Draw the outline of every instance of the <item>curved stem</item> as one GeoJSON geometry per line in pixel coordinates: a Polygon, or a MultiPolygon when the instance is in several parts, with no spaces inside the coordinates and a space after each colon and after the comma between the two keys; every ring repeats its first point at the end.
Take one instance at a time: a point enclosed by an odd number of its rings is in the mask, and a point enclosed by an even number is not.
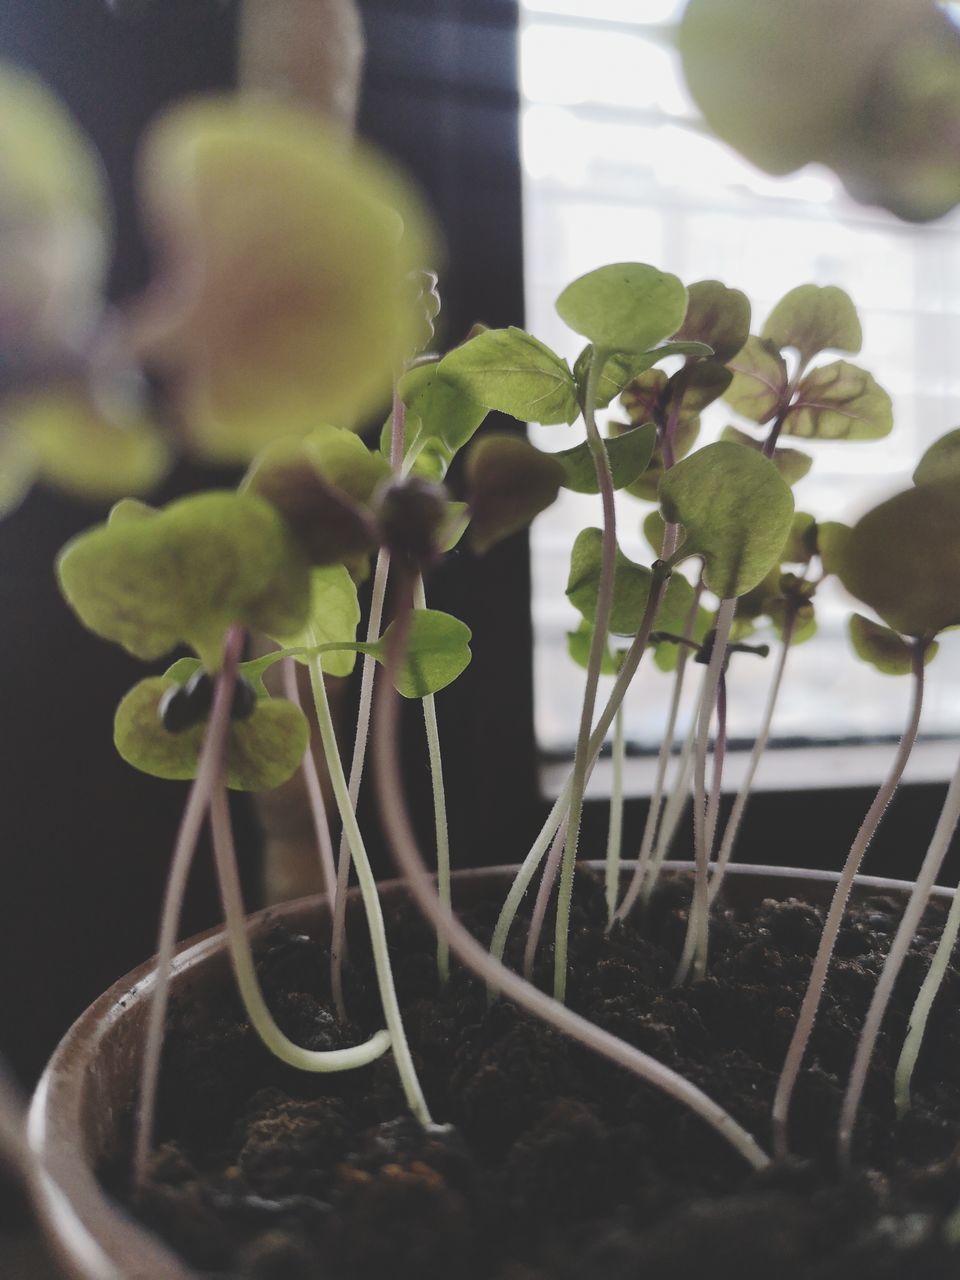
{"type": "MultiPolygon", "coordinates": [[[[842,1165],[849,1165],[853,1132],[871,1058],[894,985],[925,910],[934,884],[960,817],[960,771],[953,778],[933,835],[875,988],[858,1043],[841,1111],[838,1132],[838,1155],[842,1165]]],[[[910,1031],[915,1020],[911,1015],[910,1031]]]]}
{"type": "MultiPolygon", "coordinates": [[[[427,694],[421,699],[423,708],[432,786],[437,864],[437,877],[438,891],[442,901],[449,905],[451,901],[450,876],[451,872],[449,839],[439,731],[434,694],[427,694]]],[[[438,972],[441,983],[446,983],[449,977],[449,949],[445,940],[438,936],[437,947],[438,972]]],[[[423,579],[418,575],[414,584],[414,607],[421,609],[427,608],[423,579]]]]}
{"type": "Polygon", "coordinates": [[[620,867],[622,848],[623,811],[624,807],[623,780],[625,750],[623,705],[617,711],[614,723],[614,737],[612,749],[613,775],[609,810],[608,837],[605,864],[605,882],[608,928],[612,925],[619,891],[620,867]]]}
{"type": "Polygon", "coordinates": [[[596,349],[592,356],[584,398],[584,418],[587,442],[595,468],[603,512],[600,577],[584,694],[574,757],[566,838],[561,866],[555,930],[554,997],[562,1003],[565,997],[567,974],[567,952],[575,866],[582,814],[582,807],[589,761],[588,750],[597,692],[613,599],[617,547],[614,489],[609,457],[598,429],[595,417],[596,396],[599,378],[608,356],[606,350],[596,349]]]}
{"type": "Polygon", "coordinates": [[[252,1026],[268,1050],[281,1061],[299,1070],[317,1073],[327,1073],[360,1068],[379,1058],[391,1047],[390,1035],[384,1030],[379,1031],[366,1042],[346,1049],[319,1051],[305,1049],[291,1041],[276,1024],[263,996],[257,976],[245,920],[245,913],[237,866],[226,787],[221,776],[215,786],[210,805],[214,854],[232,967],[243,1005],[252,1026]]]}
{"type": "MultiPolygon", "coordinates": [[[[646,878],[663,805],[666,775],[676,734],[676,726],[685,680],[685,675],[689,653],[686,644],[679,646],[671,698],[666,725],[658,757],[655,778],[636,866],[625,896],[615,914],[615,919],[625,919],[632,909],[646,878]]],[[[692,640],[703,586],[701,579],[696,589],[693,602],[686,618],[683,633],[683,640],[692,640]]]]}
{"type": "Polygon", "coordinates": [[[402,791],[397,758],[397,697],[388,674],[398,669],[406,641],[409,614],[406,610],[394,626],[386,663],[387,677],[380,682],[377,704],[377,726],[373,747],[376,780],[383,824],[400,871],[404,875],[414,901],[430,923],[447,937],[452,950],[481,980],[560,1031],[644,1079],[690,1109],[730,1143],[757,1170],[768,1166],[769,1158],[747,1132],[727,1112],[688,1081],[653,1058],[598,1027],[550,997],[494,959],[439,899],[416,843],[402,791]]]}
{"type": "Polygon", "coordinates": [[[844,865],[832,899],[798,1018],[778,1083],[773,1106],[773,1133],[774,1149],[778,1156],[786,1156],[788,1149],[788,1122],[791,1099],[818,1011],[829,966],[853,882],[868,847],[897,788],[916,738],[923,701],[923,665],[915,671],[913,700],[907,727],[889,772],[877,793],[857,833],[844,865]]]}
{"type": "MultiPolygon", "coordinates": [[[[909,1018],[908,1030],[895,1072],[895,1099],[898,1117],[902,1118],[909,1110],[911,1105],[910,1089],[912,1076],[922,1043],[929,1014],[948,967],[960,927],[960,885],[955,894],[929,970],[922,984],[909,1018]]],[[[950,786],[927,856],[942,842],[945,850],[949,845],[960,815],[960,765],[950,786]]]]}
{"type": "Polygon", "coordinates": [[[566,838],[566,819],[564,819],[557,830],[547,858],[536,898],[525,945],[523,965],[523,976],[532,982],[536,955],[542,933],[543,925],[553,888],[560,865],[566,838]]]}
{"type": "Polygon", "coordinates": [[[770,686],[761,726],[750,755],[746,772],[726,823],[708,894],[708,901],[712,904],[722,885],[758,768],[769,740],[773,717],[778,700],[787,659],[790,649],[796,618],[795,612],[790,612],[785,619],[782,644],[770,686]]]}
{"type": "Polygon", "coordinates": [[[244,635],[242,627],[233,626],[226,632],[221,672],[217,679],[212,706],[194,780],[191,787],[179,829],[165,889],[152,991],[150,997],[136,1112],[133,1163],[133,1182],[141,1186],[146,1178],[155,1122],[156,1098],[174,952],[185,890],[201,826],[208,807],[216,775],[225,751],[237,668],[242,650],[244,635]]]}
{"type": "MultiPolygon", "coordinates": [[[[710,859],[714,833],[711,818],[715,819],[716,806],[706,795],[706,769],[709,747],[710,727],[718,695],[736,603],[734,599],[721,600],[717,614],[715,635],[700,705],[694,766],[694,846],[696,867],[693,893],[684,948],[674,981],[677,986],[686,980],[691,971],[695,980],[702,978],[706,971],[709,922],[708,888],[710,859]]],[[[719,785],[719,777],[714,784],[715,791],[719,785]]]]}
{"type": "Polygon", "coordinates": [[[395,990],[382,911],[375,881],[350,796],[339,755],[319,658],[310,659],[310,673],[319,729],[345,834],[356,870],[369,930],[374,963],[384,1016],[407,1105],[421,1124],[428,1126],[431,1120],[410,1052],[395,990]]]}
{"type": "MultiPolygon", "coordinates": [[[[325,892],[331,913],[335,911],[337,891],[337,877],[331,836],[322,787],[309,743],[301,765],[316,839],[325,892]]],[[[295,659],[287,658],[282,662],[284,693],[288,700],[296,706],[301,706],[297,681],[295,659]]]]}
{"type": "MultiPolygon", "coordinates": [[[[337,870],[337,886],[331,935],[331,988],[336,1009],[341,1020],[347,1019],[343,997],[342,970],[346,947],[345,910],[351,863],[350,845],[344,828],[340,841],[337,870]]],[[[351,810],[356,811],[368,742],[376,661],[371,654],[365,654],[362,661],[357,721],[350,772],[348,792],[351,810]]],[[[367,644],[376,641],[380,636],[390,560],[389,553],[381,547],[376,562],[366,636],[367,644]]]]}

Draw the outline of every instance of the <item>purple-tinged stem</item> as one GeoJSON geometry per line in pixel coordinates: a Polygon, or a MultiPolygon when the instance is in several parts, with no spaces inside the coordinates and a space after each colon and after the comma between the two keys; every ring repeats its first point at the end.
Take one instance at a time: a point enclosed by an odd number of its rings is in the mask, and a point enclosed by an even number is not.
{"type": "MultiPolygon", "coordinates": [[[[858,1042],[840,1114],[838,1133],[838,1158],[843,1167],[849,1166],[853,1132],[871,1058],[893,988],[927,905],[930,894],[952,838],[960,813],[960,773],[952,781],[936,827],[872,996],[871,1003],[858,1042]]],[[[925,642],[913,641],[913,657],[915,670],[923,671],[925,642]]]]}
{"type": "Polygon", "coordinates": [[[796,611],[790,611],[785,618],[782,643],[759,732],[753,746],[744,778],[733,805],[725,827],[708,894],[709,902],[713,902],[721,887],[732,855],[740,825],[750,796],[754,779],[769,739],[773,717],[778,700],[796,621],[796,611]]]}
{"type": "MultiPolygon", "coordinates": [[[[329,824],[321,783],[309,742],[301,766],[313,823],[325,893],[331,913],[335,910],[337,891],[337,876],[329,824]]],[[[282,662],[284,692],[288,700],[296,706],[301,706],[297,681],[295,659],[287,658],[282,662]]]]}
{"type": "MultiPolygon", "coordinates": [[[[709,924],[708,890],[710,857],[712,850],[716,812],[706,795],[706,770],[709,746],[710,729],[722,677],[736,602],[733,598],[722,600],[717,613],[714,642],[705,680],[699,715],[694,771],[694,845],[696,865],[693,896],[683,952],[674,981],[677,985],[684,983],[692,970],[695,980],[702,978],[706,971],[709,924]]],[[[714,784],[715,790],[719,784],[718,778],[714,784]]]]}
{"type": "MultiPolygon", "coordinates": [[[[681,644],[679,648],[671,698],[666,725],[658,757],[656,772],[637,862],[626,893],[614,916],[614,920],[626,919],[635,903],[646,878],[657,832],[663,803],[666,775],[676,734],[676,727],[684,684],[689,651],[687,645],[681,644]]],[[[703,586],[701,579],[696,589],[693,602],[685,621],[683,640],[692,639],[703,586]]]]}
{"type": "Polygon", "coordinates": [[[624,806],[623,779],[625,756],[624,723],[623,705],[621,705],[615,718],[612,757],[613,778],[610,798],[608,838],[605,865],[605,885],[608,928],[612,925],[619,891],[620,869],[622,849],[623,812],[624,806]]]}
{"type": "Polygon", "coordinates": [[[584,397],[584,417],[587,441],[594,465],[603,510],[600,576],[585,688],[575,751],[565,846],[561,865],[555,933],[554,996],[562,1003],[565,996],[567,973],[567,954],[574,875],[588,766],[589,742],[604,651],[606,647],[614,590],[617,546],[614,489],[609,457],[596,423],[595,408],[598,382],[608,354],[605,350],[595,350],[590,365],[584,397]]]}
{"type": "Polygon", "coordinates": [[[788,1153],[788,1127],[790,1104],[805,1052],[816,1020],[830,962],[854,880],[867,849],[897,788],[916,739],[922,707],[924,686],[923,669],[921,664],[914,672],[914,692],[908,723],[889,772],[877,793],[857,833],[844,865],[832,899],[798,1018],[778,1083],[773,1106],[773,1141],[776,1154],[782,1157],[788,1153]]]}
{"type": "Polygon", "coordinates": [[[398,614],[387,653],[386,670],[378,690],[373,750],[375,774],[383,827],[400,870],[407,882],[413,899],[428,921],[447,938],[452,952],[485,983],[561,1032],[645,1080],[688,1108],[721,1135],[757,1170],[768,1166],[769,1159],[752,1137],[722,1108],[689,1081],[641,1051],[601,1029],[542,992],[499,962],[475,939],[440,900],[416,842],[402,790],[398,764],[397,700],[392,677],[399,668],[409,628],[409,604],[398,614]]]}
{"type": "Polygon", "coordinates": [[[142,1185],[146,1177],[154,1130],[157,1091],[173,958],[185,890],[201,826],[210,802],[213,785],[225,751],[238,663],[242,652],[244,633],[241,627],[233,626],[226,632],[222,668],[217,680],[211,712],[199,758],[196,776],[192,784],[180,826],[167,880],[162,911],[153,989],[150,997],[135,1124],[133,1171],[134,1185],[142,1185]]]}

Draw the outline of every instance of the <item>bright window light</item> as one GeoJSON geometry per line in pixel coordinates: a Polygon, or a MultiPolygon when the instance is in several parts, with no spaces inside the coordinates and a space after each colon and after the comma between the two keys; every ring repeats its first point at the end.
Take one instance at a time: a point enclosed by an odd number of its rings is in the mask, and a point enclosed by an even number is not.
{"type": "MultiPolygon", "coordinates": [[[[527,318],[529,330],[572,360],[582,346],[557,318],[552,303],[567,282],[589,269],[616,260],[647,261],[690,282],[710,276],[745,291],[753,304],[756,330],[777,298],[799,283],[838,284],[851,294],[865,329],[861,362],[894,397],[895,427],[888,439],[870,443],[804,442],[815,458],[812,473],[795,488],[797,506],[822,518],[854,520],[868,507],[908,484],[913,463],[928,442],[960,422],[960,218],[917,228],[851,202],[830,172],[813,166],[785,180],[764,175],[699,128],[673,53],[651,24],[676,22],[680,0],[522,0],[521,64],[527,318]]],[[[778,744],[882,742],[900,735],[906,713],[908,681],[881,676],[852,657],[844,626],[853,603],[836,585],[818,595],[819,637],[792,653],[773,733],[778,744]]],[[[564,596],[570,549],[577,529],[600,521],[597,500],[566,493],[533,527],[536,723],[541,750],[549,760],[568,757],[575,737],[582,675],[566,654],[566,634],[579,620],[564,596]]],[[[930,672],[923,731],[931,742],[956,737],[960,723],[960,635],[948,635],[930,672]]],[[[670,681],[652,669],[640,675],[626,707],[628,741],[640,756],[658,746],[670,681]]],[[[765,698],[770,664],[745,660],[731,667],[728,729],[733,740],[752,740],[765,698]]],[[[639,528],[650,506],[618,494],[618,537],[626,554],[649,563],[652,556],[639,528]]],[[[533,428],[532,437],[542,449],[564,449],[581,439],[580,428],[533,428]]],[[[720,403],[706,413],[701,442],[715,438],[730,418],[720,403]]],[[[925,776],[945,775],[956,747],[926,755],[925,776]]],[[[881,751],[858,775],[884,769],[887,757],[881,751]]]]}

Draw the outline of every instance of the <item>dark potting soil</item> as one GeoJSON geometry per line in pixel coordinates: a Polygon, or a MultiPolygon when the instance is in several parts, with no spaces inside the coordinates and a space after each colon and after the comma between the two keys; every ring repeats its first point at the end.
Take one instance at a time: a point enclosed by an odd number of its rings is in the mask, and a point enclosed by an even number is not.
{"type": "MultiPolygon", "coordinates": [[[[945,1280],[960,1275],[960,1252],[942,1243],[942,1221],[960,1202],[960,970],[952,966],[935,1008],[914,1081],[914,1110],[897,1124],[891,1083],[912,1000],[931,958],[942,908],[931,907],[903,972],[877,1048],[857,1131],[855,1170],[841,1177],[834,1161],[836,1120],[857,1034],[904,902],[877,896],[847,915],[791,1117],[792,1159],[756,1174],[702,1122],[651,1088],[501,1001],[489,1007],[479,985],[456,966],[446,991],[437,987],[434,942],[412,910],[388,912],[387,925],[410,1043],[434,1117],[451,1128],[427,1134],[406,1114],[390,1056],[350,1074],[304,1076],[272,1060],[247,1025],[231,989],[215,1007],[176,1007],[164,1061],[158,1152],[136,1210],[204,1276],[256,1280],[816,1280],[945,1280]]],[[[771,1101],[818,939],[823,913],[798,901],[768,901],[743,920],[723,908],[714,914],[709,977],[684,988],[670,986],[685,928],[690,883],[676,880],[661,889],[642,928],[632,923],[605,934],[602,888],[588,875],[580,874],[572,939],[569,1003],[597,1023],[677,1069],[724,1106],[765,1145],[769,1139],[771,1101]]],[[[353,945],[346,989],[352,1025],[340,1025],[330,1010],[326,957],[313,941],[276,929],[259,959],[260,976],[275,1016],[286,1035],[314,1050],[352,1045],[382,1025],[369,956],[359,935],[353,945]]],[[[499,903],[492,901],[467,920],[480,937],[489,937],[499,903]]],[[[539,980],[548,987],[552,957],[545,946],[539,980]]]]}

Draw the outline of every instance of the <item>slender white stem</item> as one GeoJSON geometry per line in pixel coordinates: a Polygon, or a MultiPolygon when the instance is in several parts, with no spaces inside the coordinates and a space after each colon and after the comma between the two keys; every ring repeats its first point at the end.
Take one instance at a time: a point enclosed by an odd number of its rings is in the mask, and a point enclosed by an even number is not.
{"type": "MultiPolygon", "coordinates": [[[[337,868],[337,886],[331,935],[331,989],[340,1020],[346,1019],[342,980],[342,972],[346,946],[345,910],[351,863],[350,845],[344,828],[341,834],[337,868]]],[[[368,742],[376,661],[371,654],[365,654],[362,661],[357,723],[353,747],[348,790],[351,810],[356,811],[368,742]]],[[[366,636],[367,644],[376,641],[380,636],[390,562],[389,553],[381,547],[376,561],[366,636]]]]}
{"type": "Polygon", "coordinates": [[[623,783],[625,749],[623,705],[617,711],[614,723],[614,737],[612,751],[613,774],[609,812],[609,821],[605,868],[605,883],[608,927],[612,925],[619,892],[620,866],[622,847],[623,814],[624,806],[623,783]]]}
{"type": "Polygon", "coordinates": [[[579,840],[583,801],[589,762],[589,742],[603,657],[613,603],[617,546],[614,488],[609,456],[596,424],[595,407],[599,378],[608,354],[604,349],[596,349],[591,360],[584,397],[584,418],[587,442],[594,465],[603,511],[600,575],[585,687],[574,757],[565,846],[561,864],[555,930],[554,977],[554,997],[562,1003],[565,997],[567,974],[567,954],[575,865],[579,840]]]}
{"type": "Polygon", "coordinates": [[[225,749],[230,720],[230,710],[243,642],[243,628],[231,627],[226,634],[222,669],[217,681],[211,710],[194,780],[191,787],[176,840],[165,890],[144,1045],[135,1122],[133,1169],[134,1185],[142,1185],[146,1178],[153,1137],[161,1053],[164,1036],[173,958],[184,897],[199,834],[209,804],[213,786],[225,749]]]}
{"type": "MultiPolygon", "coordinates": [[[[955,894],[929,970],[920,989],[909,1019],[908,1030],[895,1073],[895,1099],[898,1117],[902,1118],[911,1108],[910,1087],[913,1073],[922,1043],[930,1011],[945,976],[960,929],[960,885],[955,894]]],[[[950,824],[955,828],[960,797],[960,768],[958,768],[948,793],[934,839],[950,824]]]]}
{"type": "MultiPolygon", "coordinates": [[[[689,651],[686,645],[680,644],[667,720],[658,757],[656,773],[636,866],[623,901],[615,913],[615,919],[625,919],[632,909],[646,878],[662,811],[666,776],[676,734],[676,727],[685,680],[689,651]]],[[[692,605],[685,622],[683,639],[692,639],[703,586],[702,580],[698,583],[692,605]]]]}
{"type": "MultiPolygon", "coordinates": [[[[437,884],[441,900],[449,905],[451,901],[451,890],[450,879],[451,871],[449,837],[439,731],[434,694],[426,694],[422,701],[432,785],[437,865],[437,884]]],[[[437,962],[440,981],[445,984],[449,977],[449,948],[444,938],[438,935],[437,946],[437,962]]],[[[422,576],[418,575],[414,584],[414,602],[416,608],[425,609],[427,604],[422,576]]]]}
{"type": "MultiPolygon", "coordinates": [[[[502,961],[509,932],[523,898],[559,827],[568,811],[573,778],[571,770],[534,843],[524,860],[511,886],[495,927],[491,944],[491,955],[502,961]]],[[[646,649],[654,619],[667,579],[656,572],[646,613],[640,629],[628,649],[613,688],[589,740],[587,781],[595,765],[617,710],[621,705],[646,649]]]]}
{"type": "Polygon", "coordinates": [[[778,1157],[788,1153],[788,1121],[792,1096],[819,1007],[829,966],[853,882],[868,847],[896,790],[916,738],[923,701],[923,668],[921,664],[914,673],[914,692],[908,724],[888,774],[878,791],[857,833],[841,872],[828,913],[798,1018],[777,1086],[773,1109],[773,1144],[778,1157]]]}
{"type": "Polygon", "coordinates": [[[715,818],[715,806],[712,814],[706,791],[706,770],[709,747],[710,728],[725,660],[736,603],[735,599],[721,600],[717,614],[714,641],[700,705],[694,767],[694,847],[696,864],[693,897],[690,910],[685,945],[674,981],[676,985],[685,982],[691,971],[695,980],[702,978],[706,969],[709,922],[708,892],[710,859],[714,832],[711,817],[715,818]]]}
{"type": "MultiPolygon", "coordinates": [[[[331,913],[335,911],[337,888],[337,879],[331,835],[321,783],[309,742],[301,766],[315,834],[324,889],[331,913]]],[[[296,706],[301,706],[297,681],[295,659],[287,658],[282,662],[284,692],[288,700],[296,706]]]]}
{"type": "Polygon", "coordinates": [[[232,967],[243,1005],[252,1026],[268,1050],[283,1062],[299,1070],[317,1073],[329,1073],[362,1067],[382,1056],[390,1047],[390,1035],[384,1030],[379,1031],[365,1043],[346,1049],[319,1051],[305,1049],[291,1041],[276,1024],[265,1001],[257,976],[245,921],[245,913],[237,866],[226,787],[221,780],[214,790],[210,806],[214,853],[232,967]]]}
{"type": "MultiPolygon", "coordinates": [[[[853,1131],[870,1061],[894,985],[927,905],[933,887],[960,817],[960,768],[952,780],[935,829],[877,983],[858,1043],[841,1111],[838,1132],[838,1154],[842,1164],[849,1164],[853,1131]]],[[[910,1030],[915,1022],[911,1015],[910,1030]]]]}
{"type": "Polygon", "coordinates": [[[566,837],[566,820],[564,819],[558,828],[548,855],[537,894],[525,944],[523,966],[523,975],[528,981],[532,981],[537,952],[550,899],[559,869],[566,837]]]}
{"type": "MultiPolygon", "coordinates": [[[[446,936],[454,954],[484,982],[560,1031],[645,1080],[688,1108],[723,1137],[757,1170],[771,1163],[754,1139],[722,1108],[689,1081],[641,1051],[601,1029],[542,992],[493,958],[439,899],[418,848],[404,800],[397,759],[397,700],[390,678],[382,680],[378,694],[377,725],[373,747],[376,780],[384,829],[416,904],[431,924],[446,936]]],[[[397,670],[406,640],[404,625],[394,628],[386,670],[397,670]]]]}
{"type": "Polygon", "coordinates": [[[357,875],[371,940],[372,952],[384,1016],[407,1105],[421,1124],[428,1126],[431,1120],[410,1052],[395,989],[382,911],[375,880],[351,800],[339,754],[319,657],[310,658],[310,673],[319,729],[335,796],[357,875]]]}
{"type": "Polygon", "coordinates": [[[745,775],[727,820],[709,888],[709,903],[713,902],[721,888],[732,853],[758,768],[769,740],[773,717],[780,693],[787,657],[790,651],[794,618],[790,616],[785,626],[783,640],[770,686],[761,726],[750,755],[745,775]]]}

